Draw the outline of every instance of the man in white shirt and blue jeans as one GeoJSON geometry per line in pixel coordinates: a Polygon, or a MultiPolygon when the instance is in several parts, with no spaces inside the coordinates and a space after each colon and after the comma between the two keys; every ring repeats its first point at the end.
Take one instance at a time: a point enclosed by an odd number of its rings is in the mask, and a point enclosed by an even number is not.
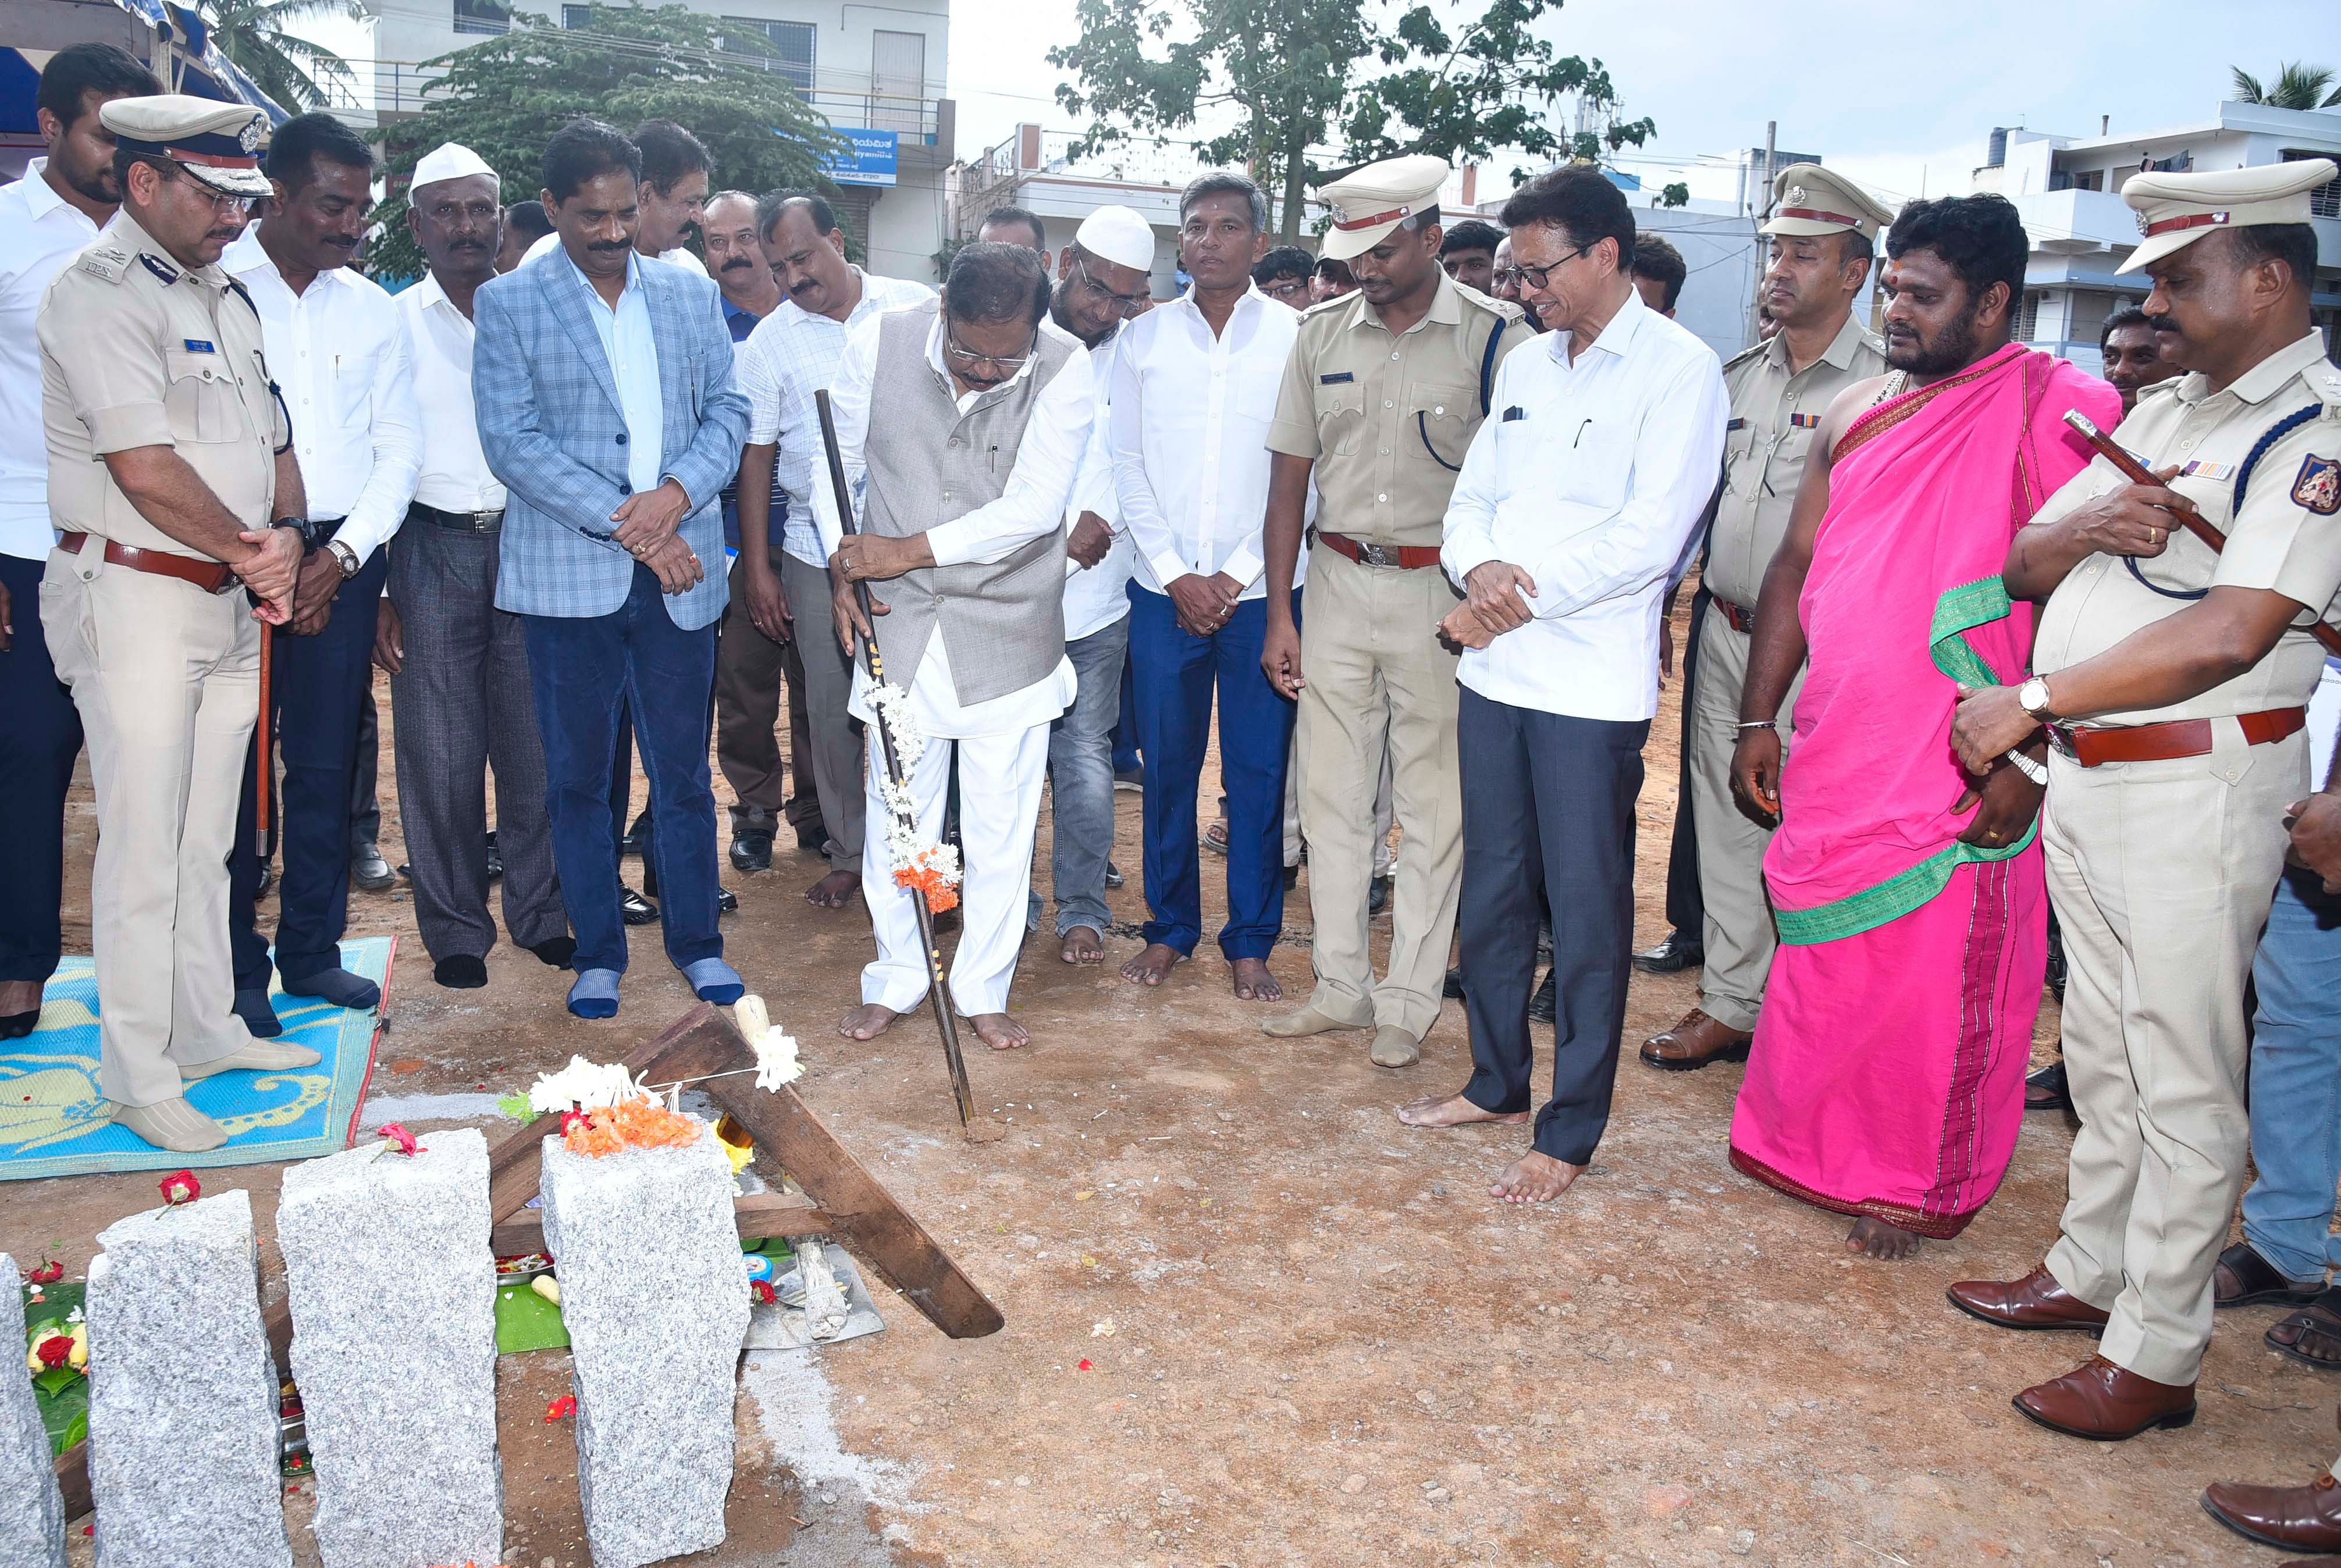
{"type": "MultiPolygon", "coordinates": [[[[392,297],[355,268],[372,203],[373,149],[333,115],[316,111],[277,126],[263,165],[274,191],[269,213],[226,250],[220,263],[244,289],[261,316],[271,372],[280,385],[308,499],[307,543],[290,623],[274,631],[274,703],[280,718],[282,876],[274,960],[285,992],[364,1011],[380,1003],[377,985],[342,968],[340,953],[351,875],[352,792],[363,700],[370,689],[377,606],[389,570],[384,546],[402,523],[418,480],[420,440],[405,333],[392,297]]],[[[268,998],[270,951],[254,921],[262,858],[253,850],[255,800],[249,773],[231,866],[230,929],[235,965],[235,1009],[256,1036],[280,1030],[268,998]]],[[[254,743],[265,743],[270,719],[264,713],[254,743]]]]}
{"type": "Polygon", "coordinates": [[[146,69],[115,45],[75,45],[49,58],[36,93],[36,119],[49,154],[30,163],[22,180],[0,189],[0,884],[8,893],[0,902],[0,1040],[27,1036],[38,1022],[44,987],[61,957],[62,810],[83,738],[77,709],[51,662],[40,613],[38,587],[56,537],[47,505],[47,456],[43,427],[41,364],[35,319],[49,283],[115,213],[122,194],[113,168],[115,139],[100,124],[99,107],[116,98],[153,95],[161,90],[146,69]]]}
{"type": "MultiPolygon", "coordinates": [[[[1271,465],[1266,441],[1300,317],[1252,285],[1250,269],[1267,248],[1268,202],[1255,184],[1238,174],[1210,173],[1189,184],[1181,198],[1180,256],[1193,287],[1126,327],[1116,365],[1111,419],[1117,495],[1135,551],[1129,650],[1146,775],[1144,796],[1145,948],[1121,969],[1126,980],[1158,987],[1200,940],[1201,912],[1195,803],[1217,690],[1221,774],[1229,803],[1228,920],[1219,936],[1239,1000],[1280,1000],[1283,993],[1265,962],[1282,924],[1284,796],[1295,703],[1271,687],[1260,664],[1269,593],[1262,536],[1271,465]]],[[[1306,554],[1296,567],[1289,604],[1297,623],[1306,554]]]]}
{"type": "Polygon", "coordinates": [[[1418,1127],[1531,1121],[1529,1006],[1539,916],[1549,906],[1559,1000],[1551,1097],[1535,1113],[1532,1147],[1497,1178],[1490,1195],[1518,1204],[1558,1197],[1589,1165],[1608,1118],[1630,970],[1636,799],[1643,778],[1641,749],[1656,709],[1659,623],[1669,586],[1716,481],[1728,409],[1718,358],[1695,335],[1643,305],[1631,283],[1635,224],[1623,195],[1596,167],[1574,164],[1536,178],[1514,195],[1501,213],[1524,283],[1523,303],[1540,316],[1547,335],[1499,367],[1490,416],[1472,442],[1446,516],[1443,566],[1468,597],[1439,628],[1462,648],[1458,733],[1462,765],[1464,860],[1459,931],[1475,1072],[1461,1092],[1410,1102],[1400,1119],[1418,1127]]]}

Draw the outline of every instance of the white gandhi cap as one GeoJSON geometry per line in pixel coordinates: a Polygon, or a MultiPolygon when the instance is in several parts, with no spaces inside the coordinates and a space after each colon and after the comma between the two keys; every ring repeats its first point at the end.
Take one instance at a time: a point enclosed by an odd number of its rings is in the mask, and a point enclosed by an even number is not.
{"type": "Polygon", "coordinates": [[[430,184],[468,176],[485,175],[500,188],[500,181],[494,171],[473,150],[459,144],[450,142],[441,145],[423,157],[416,164],[409,189],[417,189],[430,184]]]}
{"type": "Polygon", "coordinates": [[[1077,244],[1101,260],[1151,273],[1156,254],[1156,238],[1149,223],[1132,209],[1121,205],[1105,205],[1090,213],[1074,234],[1077,244]]]}

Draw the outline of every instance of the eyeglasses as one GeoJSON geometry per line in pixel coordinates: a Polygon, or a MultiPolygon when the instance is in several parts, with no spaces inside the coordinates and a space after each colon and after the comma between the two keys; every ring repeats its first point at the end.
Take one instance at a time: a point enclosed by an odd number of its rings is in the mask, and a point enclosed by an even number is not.
{"type": "Polygon", "coordinates": [[[201,181],[183,172],[169,178],[168,183],[182,185],[215,209],[243,213],[248,212],[254,198],[217,192],[201,181]]]}
{"type": "Polygon", "coordinates": [[[978,366],[988,366],[1002,380],[1011,378],[1030,362],[1037,352],[1040,333],[1037,325],[1031,343],[1024,354],[1008,357],[976,354],[961,346],[956,339],[955,324],[947,322],[945,349],[946,356],[971,370],[978,366]]]}
{"type": "Polygon", "coordinates": [[[1260,292],[1271,298],[1283,302],[1306,296],[1309,290],[1309,280],[1286,277],[1275,280],[1260,285],[1260,292]]]}
{"type": "Polygon", "coordinates": [[[1093,277],[1089,272],[1084,259],[1077,255],[1073,260],[1073,269],[1081,283],[1088,290],[1110,302],[1116,314],[1121,317],[1127,318],[1141,313],[1151,304],[1151,292],[1142,292],[1126,294],[1115,293],[1093,277]]]}
{"type": "Polygon", "coordinates": [[[1551,264],[1545,266],[1516,265],[1508,269],[1498,270],[1492,275],[1492,283],[1499,287],[1508,284],[1542,291],[1547,288],[1550,274],[1558,271],[1570,261],[1587,253],[1589,247],[1579,247],[1551,264]]]}

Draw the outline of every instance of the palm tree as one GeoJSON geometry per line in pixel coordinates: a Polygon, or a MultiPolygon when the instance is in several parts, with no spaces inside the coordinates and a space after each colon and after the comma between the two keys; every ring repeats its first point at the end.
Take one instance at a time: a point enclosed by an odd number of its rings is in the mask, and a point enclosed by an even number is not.
{"type": "Polygon", "coordinates": [[[2296,110],[2311,110],[2341,106],[2341,87],[2327,94],[2336,76],[2333,69],[2297,63],[2285,63],[2273,84],[2265,88],[2256,77],[2238,67],[2231,67],[2236,102],[2296,110]]]}
{"type": "Polygon", "coordinates": [[[332,50],[284,32],[285,26],[307,18],[339,13],[355,19],[363,14],[357,0],[208,0],[204,7],[214,42],[225,56],[243,70],[270,96],[299,112],[324,107],[334,85],[350,91],[356,84],[349,64],[332,50]]]}

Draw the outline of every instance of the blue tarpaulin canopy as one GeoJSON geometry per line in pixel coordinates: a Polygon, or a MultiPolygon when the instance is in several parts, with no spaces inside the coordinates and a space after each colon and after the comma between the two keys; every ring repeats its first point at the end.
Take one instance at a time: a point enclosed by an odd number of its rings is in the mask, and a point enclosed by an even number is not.
{"type": "MultiPolygon", "coordinates": [[[[114,4],[173,45],[169,54],[175,80],[165,84],[170,90],[224,102],[250,104],[265,111],[274,125],[289,118],[288,113],[260,89],[245,73],[224,56],[212,41],[206,23],[195,10],[163,0],[114,0],[114,4]]],[[[39,71],[55,49],[19,48],[0,44],[0,136],[36,138],[35,99],[39,71]]]]}

